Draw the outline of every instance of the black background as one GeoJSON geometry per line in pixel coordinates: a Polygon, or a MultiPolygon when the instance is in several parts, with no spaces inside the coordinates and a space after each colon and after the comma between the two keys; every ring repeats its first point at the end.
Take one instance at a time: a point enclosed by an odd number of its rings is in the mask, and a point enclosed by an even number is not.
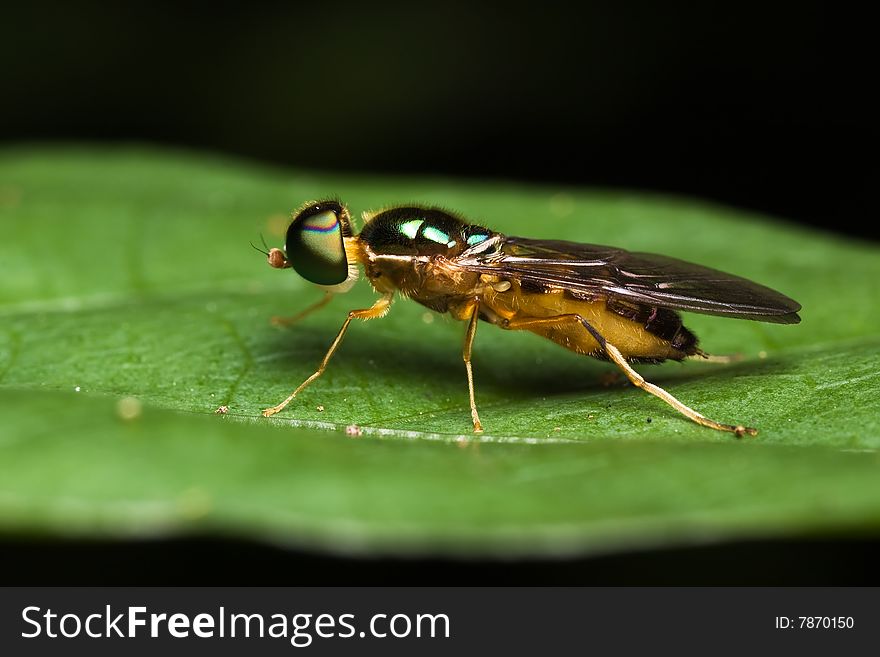
{"type": "Polygon", "coordinates": [[[5,7],[0,36],[2,90],[0,140],[135,140],[190,146],[301,167],[493,177],[647,189],[694,195],[853,235],[876,236],[876,206],[871,191],[878,181],[877,70],[874,22],[845,6],[808,2],[493,3],[469,1],[191,3],[131,0],[122,2],[21,3],[5,7]]]}
{"type": "MultiPolygon", "coordinates": [[[[136,0],[125,2],[18,3],[4,7],[0,30],[0,140],[6,143],[53,141],[136,141],[195,148],[298,167],[371,172],[424,173],[644,189],[697,196],[854,236],[877,237],[874,189],[879,178],[875,23],[847,8],[817,3],[630,3],[333,2],[186,3],[136,0]]],[[[81,583],[418,583],[847,583],[876,581],[873,537],[773,542],[750,542],[575,560],[516,563],[385,560],[322,555],[205,538],[125,543],[8,538],[0,543],[8,581],[81,583]]]]}

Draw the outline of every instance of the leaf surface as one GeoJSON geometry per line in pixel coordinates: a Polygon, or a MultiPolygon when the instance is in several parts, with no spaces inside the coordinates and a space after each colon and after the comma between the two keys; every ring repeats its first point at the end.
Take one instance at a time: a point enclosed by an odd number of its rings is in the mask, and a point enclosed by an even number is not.
{"type": "Polygon", "coordinates": [[[875,287],[880,271],[877,248],[697,201],[637,193],[466,183],[451,180],[306,174],[171,151],[78,148],[10,149],[0,157],[0,277],[0,530],[54,535],[123,536],[208,532],[347,551],[484,554],[578,553],[751,536],[876,532],[880,524],[878,393],[880,386],[880,310],[875,287]],[[474,357],[477,394],[486,435],[472,436],[461,350],[464,326],[403,299],[385,319],[355,324],[325,374],[278,417],[264,420],[258,411],[281,400],[316,367],[349,309],[369,306],[375,297],[365,282],[289,330],[270,325],[272,315],[293,315],[322,294],[289,270],[272,270],[248,242],[281,245],[289,211],[307,199],[338,195],[358,212],[410,200],[441,205],[505,233],[597,243],[666,254],[736,273],[780,290],[804,304],[802,325],[781,326],[686,314],[706,351],[743,354],[743,361],[727,366],[699,363],[639,367],[643,374],[711,418],[759,427],[758,438],[739,440],[698,427],[640,390],[607,381],[612,366],[574,355],[536,337],[479,326],[474,357]],[[361,437],[346,436],[348,425],[360,426],[361,437]]]}

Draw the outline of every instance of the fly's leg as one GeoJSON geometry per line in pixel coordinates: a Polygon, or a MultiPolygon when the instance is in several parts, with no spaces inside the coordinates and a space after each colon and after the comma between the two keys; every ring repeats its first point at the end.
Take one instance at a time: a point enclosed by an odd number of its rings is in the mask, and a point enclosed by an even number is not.
{"type": "Polygon", "coordinates": [[[288,327],[301,320],[308,315],[322,308],[328,304],[335,294],[328,291],[320,300],[306,308],[297,314],[291,317],[284,317],[276,316],[272,317],[271,322],[273,325],[281,327],[288,327]]]}
{"type": "Polygon", "coordinates": [[[709,354],[699,349],[697,349],[696,353],[686,358],[689,360],[696,360],[716,364],[729,364],[742,361],[744,357],[740,354],[720,355],[709,354]]]}
{"type": "Polygon", "coordinates": [[[270,417],[284,409],[298,394],[322,374],[325,370],[329,361],[339,346],[353,318],[366,320],[383,317],[389,311],[393,295],[389,294],[379,299],[370,308],[350,311],[346,319],[317,370],[302,383],[280,404],[262,411],[263,417],[270,417]]]}
{"type": "Polygon", "coordinates": [[[603,346],[608,355],[624,372],[633,384],[661,399],[693,421],[703,426],[718,430],[731,432],[740,437],[746,434],[754,436],[758,433],[756,429],[739,425],[735,426],[719,423],[706,417],[684,404],[672,395],[660,387],[648,382],[637,372],[632,368],[618,349],[606,341],[603,346]]]}
{"type": "Polygon", "coordinates": [[[476,301],[472,307],[463,347],[463,358],[466,368],[469,391],[469,399],[473,424],[474,428],[474,433],[483,433],[483,428],[478,413],[475,401],[473,375],[471,361],[472,346],[477,328],[478,317],[479,301],[476,301]]]}
{"type": "Polygon", "coordinates": [[[734,433],[738,437],[748,434],[753,436],[757,434],[756,429],[739,425],[730,425],[719,423],[706,417],[683,403],[662,388],[646,381],[639,373],[634,370],[616,346],[610,343],[585,319],[581,316],[576,314],[565,314],[552,317],[517,320],[507,320],[501,324],[502,328],[513,330],[530,329],[543,326],[557,326],[568,323],[580,323],[596,340],[608,356],[626,375],[634,385],[659,398],[696,423],[712,429],[734,433]]]}
{"type": "MultiPolygon", "coordinates": [[[[287,318],[276,316],[271,319],[271,323],[276,326],[282,326],[287,327],[299,321],[313,312],[325,306],[331,300],[333,293],[328,291],[323,298],[292,317],[287,318]]],[[[269,265],[274,268],[282,269],[291,267],[290,263],[287,259],[285,253],[280,249],[276,248],[272,248],[265,252],[267,259],[269,265]]]]}

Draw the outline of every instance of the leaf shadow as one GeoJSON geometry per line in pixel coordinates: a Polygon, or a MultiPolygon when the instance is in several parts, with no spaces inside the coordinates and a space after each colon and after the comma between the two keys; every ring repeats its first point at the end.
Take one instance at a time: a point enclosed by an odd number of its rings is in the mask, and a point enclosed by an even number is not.
{"type": "MultiPolygon", "coordinates": [[[[591,390],[605,390],[629,385],[624,375],[612,364],[561,350],[545,342],[546,350],[539,348],[525,355],[496,348],[473,354],[473,365],[480,388],[507,396],[562,395],[591,390]]],[[[382,336],[365,332],[353,339],[350,335],[331,361],[330,367],[348,368],[358,372],[371,372],[405,386],[423,385],[427,376],[433,382],[457,386],[465,384],[465,371],[458,341],[435,348],[429,339],[395,339],[392,345],[382,336]]],[[[710,383],[719,383],[733,376],[784,374],[793,368],[786,359],[743,360],[728,364],[690,363],[670,363],[658,367],[650,364],[636,365],[636,369],[649,381],[682,383],[700,380],[710,383]]],[[[291,340],[296,340],[297,354],[317,365],[326,353],[332,338],[326,331],[310,327],[297,327],[295,335],[290,331],[280,331],[262,348],[269,352],[291,351],[291,340]]],[[[276,359],[272,367],[290,367],[289,361],[276,359]]]]}

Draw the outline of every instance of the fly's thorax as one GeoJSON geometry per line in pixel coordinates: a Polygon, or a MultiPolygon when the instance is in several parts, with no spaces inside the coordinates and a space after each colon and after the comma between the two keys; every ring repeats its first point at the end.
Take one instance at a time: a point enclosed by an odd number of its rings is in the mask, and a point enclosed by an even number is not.
{"type": "Polygon", "coordinates": [[[369,254],[365,266],[365,273],[368,280],[378,292],[387,292],[396,290],[408,297],[437,309],[433,301],[441,297],[454,298],[458,297],[471,298],[478,292],[480,275],[463,269],[455,265],[452,260],[442,255],[419,255],[411,256],[384,254],[375,254],[365,247],[365,251],[369,254]]]}
{"type": "Polygon", "coordinates": [[[407,291],[419,287],[423,278],[419,264],[414,257],[400,256],[391,258],[370,253],[369,257],[364,263],[364,270],[367,279],[377,292],[385,293],[397,290],[407,295],[407,291]]]}
{"type": "Polygon", "coordinates": [[[478,276],[451,265],[451,260],[471,248],[483,243],[494,234],[488,229],[467,223],[447,212],[439,209],[414,206],[403,206],[387,209],[364,217],[366,224],[357,239],[365,255],[364,261],[367,278],[377,290],[383,292],[393,288],[413,299],[435,309],[443,308],[447,298],[470,294],[478,276]]]}
{"type": "Polygon", "coordinates": [[[366,223],[358,238],[376,255],[403,256],[436,256],[455,257],[471,247],[478,245],[491,237],[492,232],[485,228],[467,223],[444,210],[414,206],[393,207],[371,215],[365,215],[366,223]]]}

